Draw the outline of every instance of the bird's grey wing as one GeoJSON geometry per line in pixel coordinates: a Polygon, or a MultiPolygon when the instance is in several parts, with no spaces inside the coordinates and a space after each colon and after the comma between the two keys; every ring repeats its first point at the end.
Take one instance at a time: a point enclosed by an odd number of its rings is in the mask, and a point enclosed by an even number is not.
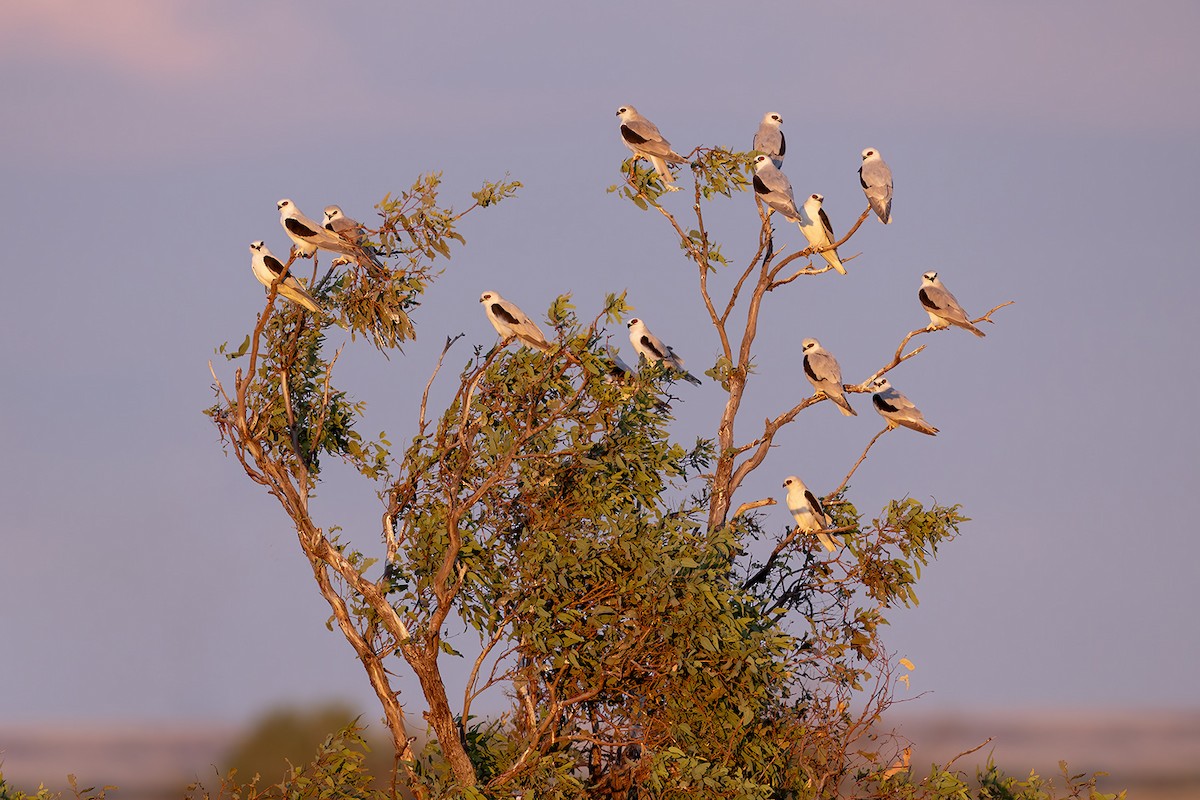
{"type": "Polygon", "coordinates": [[[284,273],[284,264],[272,255],[264,255],[262,258],[263,263],[270,271],[273,275],[277,277],[284,273]]]}
{"type": "Polygon", "coordinates": [[[831,244],[837,241],[837,240],[827,215],[823,207],[819,211],[819,219],[821,224],[828,239],[831,244]]]}
{"type": "Polygon", "coordinates": [[[664,345],[662,341],[652,334],[646,332],[640,337],[639,342],[647,351],[651,353],[653,358],[660,360],[664,360],[670,357],[669,349],[664,345]]]}
{"type": "Polygon", "coordinates": [[[782,130],[763,124],[755,135],[753,141],[753,150],[769,155],[782,155],[784,148],[782,130]]]}
{"type": "Polygon", "coordinates": [[[840,369],[835,359],[826,353],[808,353],[804,357],[804,369],[810,380],[816,383],[834,383],[840,386],[841,380],[840,369]]]}
{"type": "Polygon", "coordinates": [[[890,168],[880,159],[864,162],[860,169],[860,180],[864,188],[877,188],[884,189],[892,184],[892,178],[890,168]]]}
{"type": "Polygon", "coordinates": [[[522,323],[523,315],[519,315],[519,311],[515,314],[505,304],[497,301],[492,303],[490,307],[493,314],[503,323],[514,329],[522,323]]]}
{"type": "Polygon", "coordinates": [[[810,490],[806,489],[804,495],[819,523],[824,527],[825,523],[825,515],[822,507],[819,501],[814,494],[810,490]]]}
{"type": "Polygon", "coordinates": [[[306,224],[299,219],[292,217],[287,217],[284,221],[285,228],[292,233],[302,238],[309,239],[318,236],[318,230],[306,224]]]}
{"type": "Polygon", "coordinates": [[[919,291],[919,298],[924,308],[947,320],[960,323],[966,323],[970,320],[953,295],[947,290],[938,286],[925,286],[919,291]]]}
{"type": "Polygon", "coordinates": [[[898,415],[903,413],[903,406],[897,402],[897,397],[894,393],[888,392],[880,392],[872,395],[872,400],[873,404],[879,412],[885,415],[898,415]]]}
{"type": "Polygon", "coordinates": [[[892,178],[890,168],[880,160],[863,163],[859,170],[861,184],[872,208],[880,219],[886,222],[890,220],[890,210],[892,202],[892,178]]]}

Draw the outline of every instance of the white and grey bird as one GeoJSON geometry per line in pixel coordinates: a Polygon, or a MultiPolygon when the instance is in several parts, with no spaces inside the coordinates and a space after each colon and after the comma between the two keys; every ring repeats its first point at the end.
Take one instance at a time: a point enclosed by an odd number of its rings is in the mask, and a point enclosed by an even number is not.
{"type": "MultiPolygon", "coordinates": [[[[252,271],[257,280],[269,290],[284,271],[284,263],[274,256],[262,240],[249,244],[252,255],[252,271]]],[[[316,314],[324,313],[321,307],[295,276],[288,274],[278,284],[277,293],[287,299],[316,314]]]]}
{"type": "Polygon", "coordinates": [[[625,105],[618,108],[617,115],[621,119],[620,132],[623,143],[637,156],[649,160],[669,191],[677,191],[681,188],[675,185],[668,163],[682,164],[687,162],[687,158],[675,152],[654,123],[643,116],[631,105],[625,105]]]}
{"type": "Polygon", "coordinates": [[[365,227],[358,221],[345,215],[339,205],[329,205],[324,208],[324,228],[336,234],[349,243],[357,245],[376,267],[384,268],[384,264],[380,259],[375,248],[368,245],[365,227]]]}
{"type": "Polygon", "coordinates": [[[772,163],[771,157],[765,155],[757,155],[754,161],[755,175],[753,179],[753,186],[757,196],[771,208],[789,220],[798,224],[801,220],[800,212],[795,203],[792,186],[786,175],[772,163]]]}
{"type": "Polygon", "coordinates": [[[606,343],[606,352],[611,364],[607,377],[610,380],[620,381],[636,374],[634,369],[627,364],[620,356],[618,352],[613,349],[611,345],[606,343]]]}
{"type": "Polygon", "coordinates": [[[923,274],[919,297],[921,304],[930,317],[931,323],[927,330],[943,329],[953,325],[969,331],[979,337],[983,337],[987,335],[972,323],[968,315],[951,292],[941,283],[937,272],[931,271],[923,274]]]}
{"type": "Polygon", "coordinates": [[[786,503],[799,529],[806,533],[815,533],[822,546],[829,552],[836,550],[836,543],[822,530],[829,526],[829,522],[817,497],[810,491],[799,477],[793,475],[786,478],[782,485],[787,491],[786,503]]]}
{"type": "MultiPolygon", "coordinates": [[[[814,193],[805,200],[800,210],[799,227],[811,246],[815,248],[827,247],[838,241],[822,205],[824,196],[814,193]]],[[[834,269],[842,275],[848,274],[835,248],[822,251],[818,254],[834,269]]]]}
{"type": "Polygon", "coordinates": [[[291,200],[286,198],[278,201],[277,206],[280,212],[280,222],[288,235],[295,244],[299,254],[307,258],[312,257],[317,249],[321,249],[355,258],[363,255],[361,249],[304,215],[291,200]]]}
{"type": "Polygon", "coordinates": [[[911,401],[892,386],[886,378],[881,376],[872,383],[870,387],[876,391],[872,396],[872,401],[877,411],[886,421],[889,429],[901,426],[932,436],[938,434],[938,429],[929,424],[911,401]]]}
{"type": "Polygon", "coordinates": [[[365,233],[364,225],[345,215],[340,206],[335,204],[324,207],[324,228],[337,234],[343,238],[355,244],[359,244],[365,233]]]}
{"type": "Polygon", "coordinates": [[[634,318],[627,323],[630,339],[635,351],[649,362],[661,362],[679,373],[684,379],[697,385],[701,385],[701,381],[684,369],[684,360],[675,353],[673,349],[652,333],[640,319],[634,318]]]}
{"type": "Polygon", "coordinates": [[[753,140],[752,150],[768,155],[776,168],[782,168],[786,151],[786,139],[781,129],[782,117],[778,112],[768,112],[763,118],[753,140]]]}
{"type": "Polygon", "coordinates": [[[546,352],[552,347],[535,323],[517,306],[493,291],[484,291],[480,297],[480,301],[490,322],[505,342],[515,338],[527,346],[546,352]]]}
{"type": "Polygon", "coordinates": [[[876,149],[868,148],[861,151],[862,163],[859,169],[860,182],[871,208],[885,225],[891,221],[893,182],[891,170],[876,149]]]}
{"type": "Polygon", "coordinates": [[[814,338],[807,338],[802,341],[803,363],[803,370],[806,377],[817,392],[825,396],[835,404],[844,416],[858,416],[845,397],[840,366],[834,356],[822,347],[819,341],[814,338]]]}

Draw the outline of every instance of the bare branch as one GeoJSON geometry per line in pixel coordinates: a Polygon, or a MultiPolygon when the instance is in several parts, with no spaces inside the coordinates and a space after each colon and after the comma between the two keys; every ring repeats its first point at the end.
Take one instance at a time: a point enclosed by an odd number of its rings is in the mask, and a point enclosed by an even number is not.
{"type": "Polygon", "coordinates": [[[768,497],[756,501],[743,503],[739,506],[731,516],[731,519],[736,519],[744,513],[757,508],[776,504],[776,499],[768,497]]]}
{"type": "Polygon", "coordinates": [[[838,487],[827,495],[827,498],[831,498],[837,495],[847,486],[849,481],[858,468],[863,463],[873,445],[885,434],[894,428],[887,426],[874,436],[867,445],[857,460],[838,487]]]}

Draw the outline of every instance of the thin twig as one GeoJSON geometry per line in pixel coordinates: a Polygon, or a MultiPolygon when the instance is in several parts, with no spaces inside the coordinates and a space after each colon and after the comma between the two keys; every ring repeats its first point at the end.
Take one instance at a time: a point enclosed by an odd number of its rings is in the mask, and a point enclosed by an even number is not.
{"type": "Polygon", "coordinates": [[[768,497],[756,501],[744,503],[739,506],[731,516],[731,519],[735,519],[744,513],[751,510],[762,507],[776,504],[776,499],[768,497]]]}
{"type": "Polygon", "coordinates": [[[847,486],[849,481],[858,468],[865,459],[870,450],[874,445],[884,434],[893,429],[891,426],[887,426],[874,436],[870,441],[858,459],[847,474],[840,485],[833,491],[829,493],[828,498],[832,498],[838,494],[847,486]]]}

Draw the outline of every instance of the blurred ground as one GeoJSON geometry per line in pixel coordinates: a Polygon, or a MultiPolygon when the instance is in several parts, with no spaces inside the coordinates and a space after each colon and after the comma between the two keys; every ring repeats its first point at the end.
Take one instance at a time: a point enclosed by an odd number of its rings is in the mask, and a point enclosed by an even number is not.
{"type": "MultiPolygon", "coordinates": [[[[969,775],[991,755],[1008,773],[1024,777],[1031,768],[1047,778],[1059,775],[1058,760],[1067,760],[1072,773],[1107,771],[1110,777],[1101,779],[1100,789],[1108,793],[1128,788],[1130,800],[1180,800],[1200,797],[1200,711],[1014,711],[938,712],[908,711],[903,706],[889,714],[887,723],[915,743],[912,761],[915,776],[922,776],[930,763],[943,763],[993,737],[989,744],[955,762],[955,766],[969,775]]],[[[275,712],[248,729],[183,723],[168,725],[0,725],[0,757],[6,777],[11,786],[29,791],[42,783],[55,791],[67,790],[67,773],[77,774],[80,786],[118,785],[112,800],[178,800],[185,785],[198,779],[211,789],[250,740],[261,744],[262,733],[278,727],[280,717],[292,712],[275,712]]],[[[281,758],[275,774],[260,766],[266,782],[275,782],[286,767],[281,758]]]]}

